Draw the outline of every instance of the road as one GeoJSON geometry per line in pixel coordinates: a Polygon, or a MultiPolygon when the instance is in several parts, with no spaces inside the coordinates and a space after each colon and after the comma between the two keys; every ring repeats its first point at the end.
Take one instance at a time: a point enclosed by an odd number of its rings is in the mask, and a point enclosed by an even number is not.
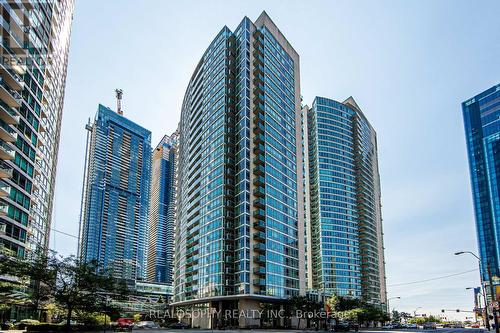
{"type": "MultiPolygon", "coordinates": [[[[161,329],[157,330],[133,330],[133,332],[154,333],[213,333],[217,332],[224,333],[300,333],[315,332],[320,333],[325,331],[284,330],[271,329],[265,330],[213,330],[191,329],[187,330],[175,329],[161,329]]],[[[488,331],[481,329],[451,329],[421,330],[413,330],[409,329],[393,330],[369,329],[361,329],[359,333],[422,333],[426,332],[431,333],[484,333],[488,331]]],[[[353,331],[350,332],[354,333],[353,331]]]]}

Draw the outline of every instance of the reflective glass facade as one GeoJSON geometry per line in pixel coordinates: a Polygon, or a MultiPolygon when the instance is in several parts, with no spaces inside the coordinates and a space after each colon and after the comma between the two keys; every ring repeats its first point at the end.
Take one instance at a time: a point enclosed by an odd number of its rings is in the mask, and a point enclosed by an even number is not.
{"type": "Polygon", "coordinates": [[[357,298],[362,298],[366,301],[379,304],[386,302],[385,275],[381,218],[380,193],[377,154],[376,134],[352,97],[341,103],[330,99],[318,97],[314,101],[311,109],[305,107],[303,115],[305,124],[304,142],[307,148],[307,177],[306,181],[308,208],[307,216],[308,274],[308,287],[322,292],[326,295],[335,295],[357,298]]]}
{"type": "Polygon", "coordinates": [[[148,238],[147,277],[148,281],[171,285],[173,280],[172,274],[173,262],[173,245],[175,202],[175,170],[176,156],[177,134],[169,136],[164,136],[161,141],[153,152],[152,159],[152,163],[151,184],[148,238]]]}
{"type": "Polygon", "coordinates": [[[0,56],[1,60],[0,67],[0,247],[10,250],[12,254],[22,257],[40,251],[47,251],[51,224],[57,162],[71,27],[74,4],[73,0],[22,1],[0,0],[0,35],[1,39],[0,56]]]}
{"type": "Polygon", "coordinates": [[[93,124],[87,126],[89,137],[87,149],[86,171],[84,177],[83,200],[80,227],[80,257],[86,261],[97,260],[102,268],[112,270],[115,277],[130,280],[144,280],[146,276],[146,248],[150,192],[151,170],[151,132],[106,107],[100,105],[93,124]]]}
{"type": "Polygon", "coordinates": [[[212,42],[197,66],[185,95],[180,124],[178,203],[175,242],[175,270],[174,301],[180,303],[187,301],[234,295],[277,298],[285,298],[305,293],[304,224],[302,169],[298,161],[302,161],[299,80],[299,57],[268,16],[264,13],[254,22],[245,17],[234,32],[225,27],[212,42]]]}
{"type": "Polygon", "coordinates": [[[500,85],[499,84],[462,103],[462,108],[464,120],[473,198],[479,251],[482,269],[482,281],[488,281],[487,267],[489,263],[493,275],[500,276],[499,266],[500,232],[500,187],[498,181],[500,172],[500,85]]]}

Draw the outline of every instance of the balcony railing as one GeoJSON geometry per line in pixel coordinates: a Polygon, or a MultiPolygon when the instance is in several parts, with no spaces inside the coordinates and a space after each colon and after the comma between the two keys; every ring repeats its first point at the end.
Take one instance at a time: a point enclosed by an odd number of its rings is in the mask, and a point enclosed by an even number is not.
{"type": "Polygon", "coordinates": [[[7,144],[4,142],[0,141],[0,159],[3,160],[10,160],[14,159],[15,155],[15,151],[7,144]]]}
{"type": "Polygon", "coordinates": [[[10,125],[14,124],[18,124],[20,120],[20,117],[17,109],[11,107],[7,104],[4,101],[0,100],[0,119],[1,119],[6,123],[10,125]]]}
{"type": "Polygon", "coordinates": [[[13,128],[8,124],[2,120],[0,120],[0,139],[7,142],[13,142],[17,140],[17,134],[13,128]]]}
{"type": "Polygon", "coordinates": [[[4,202],[0,202],[0,216],[4,216],[8,214],[8,204],[4,202]]]}
{"type": "Polygon", "coordinates": [[[255,248],[253,249],[259,252],[265,252],[266,249],[265,244],[261,243],[256,243],[258,244],[255,244],[253,248],[255,248]]]}
{"type": "Polygon", "coordinates": [[[0,181],[0,197],[6,197],[10,196],[10,194],[11,186],[6,183],[2,181],[0,181]]]}
{"type": "Polygon", "coordinates": [[[2,100],[11,107],[20,107],[21,103],[21,97],[19,93],[11,88],[3,79],[4,78],[0,78],[0,99],[2,100]]]}
{"type": "Polygon", "coordinates": [[[11,178],[13,174],[13,170],[6,162],[0,161],[0,178],[11,178]]]}
{"type": "Polygon", "coordinates": [[[22,90],[23,86],[24,85],[23,80],[20,75],[15,72],[15,71],[4,64],[0,64],[0,74],[2,74],[2,77],[9,86],[13,89],[17,91],[18,91],[22,90]]]}

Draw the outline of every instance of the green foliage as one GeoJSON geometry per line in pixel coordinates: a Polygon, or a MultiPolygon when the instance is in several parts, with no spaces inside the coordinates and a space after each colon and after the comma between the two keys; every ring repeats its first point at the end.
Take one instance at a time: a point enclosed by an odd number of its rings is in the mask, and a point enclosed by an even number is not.
{"type": "Polygon", "coordinates": [[[331,312],[332,317],[341,321],[347,321],[368,322],[372,321],[379,322],[384,322],[389,320],[388,314],[379,307],[375,305],[366,303],[361,300],[357,299],[344,298],[339,296],[334,295],[326,300],[326,303],[331,312]]]}
{"type": "Polygon", "coordinates": [[[96,312],[89,312],[79,311],[77,312],[76,313],[76,317],[78,321],[87,325],[95,326],[107,324],[110,324],[111,320],[109,316],[105,314],[96,312]]]}
{"type": "Polygon", "coordinates": [[[422,325],[426,322],[431,322],[440,323],[443,321],[439,318],[432,315],[428,317],[415,317],[408,319],[408,323],[422,325]]]}
{"type": "Polygon", "coordinates": [[[54,252],[44,253],[34,253],[29,259],[16,257],[10,252],[4,251],[0,253],[0,275],[9,277],[0,283],[0,302],[9,306],[16,305],[24,305],[34,310],[40,314],[50,302],[51,298],[51,290],[55,276],[54,272],[48,268],[53,264],[54,256],[54,252]]]}
{"type": "Polygon", "coordinates": [[[31,305],[37,310],[44,309],[49,310],[50,306],[59,306],[65,310],[67,325],[69,326],[73,313],[78,312],[82,313],[115,312],[119,310],[110,306],[108,296],[112,295],[115,300],[127,296],[129,292],[125,283],[114,278],[107,272],[100,269],[96,262],[82,262],[74,256],[65,257],[57,256],[54,251],[47,254],[38,254],[29,260],[10,256],[6,254],[0,254],[0,275],[15,277],[9,285],[0,286],[0,300],[4,304],[14,304],[13,302],[21,300],[18,304],[31,305]]]}

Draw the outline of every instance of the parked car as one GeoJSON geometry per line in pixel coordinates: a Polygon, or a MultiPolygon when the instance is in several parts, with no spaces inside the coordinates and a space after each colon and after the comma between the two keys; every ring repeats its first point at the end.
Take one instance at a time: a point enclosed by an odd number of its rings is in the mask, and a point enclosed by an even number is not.
{"type": "Polygon", "coordinates": [[[133,326],[134,329],[157,329],[160,327],[153,321],[140,321],[136,323],[133,326]]]}
{"type": "Polygon", "coordinates": [[[118,318],[117,321],[117,327],[123,329],[127,328],[132,328],[134,324],[134,319],[132,318],[118,318]]]}
{"type": "Polygon", "coordinates": [[[189,329],[192,327],[188,324],[183,322],[177,322],[179,323],[174,323],[170,325],[169,326],[170,329],[189,329]]]}
{"type": "Polygon", "coordinates": [[[434,322],[425,322],[423,325],[423,329],[436,329],[436,323],[434,322]]]}
{"type": "Polygon", "coordinates": [[[389,324],[382,326],[382,329],[394,329],[394,325],[390,324],[389,324]]]}
{"type": "Polygon", "coordinates": [[[418,325],[415,323],[413,324],[407,324],[406,323],[405,328],[410,329],[418,329],[418,325]]]}
{"type": "Polygon", "coordinates": [[[480,325],[476,323],[474,324],[473,325],[472,323],[471,328],[480,328],[480,325]]]}
{"type": "Polygon", "coordinates": [[[340,321],[333,325],[333,329],[336,331],[340,332],[351,331],[349,330],[358,331],[359,329],[359,324],[354,322],[340,321]]]}

